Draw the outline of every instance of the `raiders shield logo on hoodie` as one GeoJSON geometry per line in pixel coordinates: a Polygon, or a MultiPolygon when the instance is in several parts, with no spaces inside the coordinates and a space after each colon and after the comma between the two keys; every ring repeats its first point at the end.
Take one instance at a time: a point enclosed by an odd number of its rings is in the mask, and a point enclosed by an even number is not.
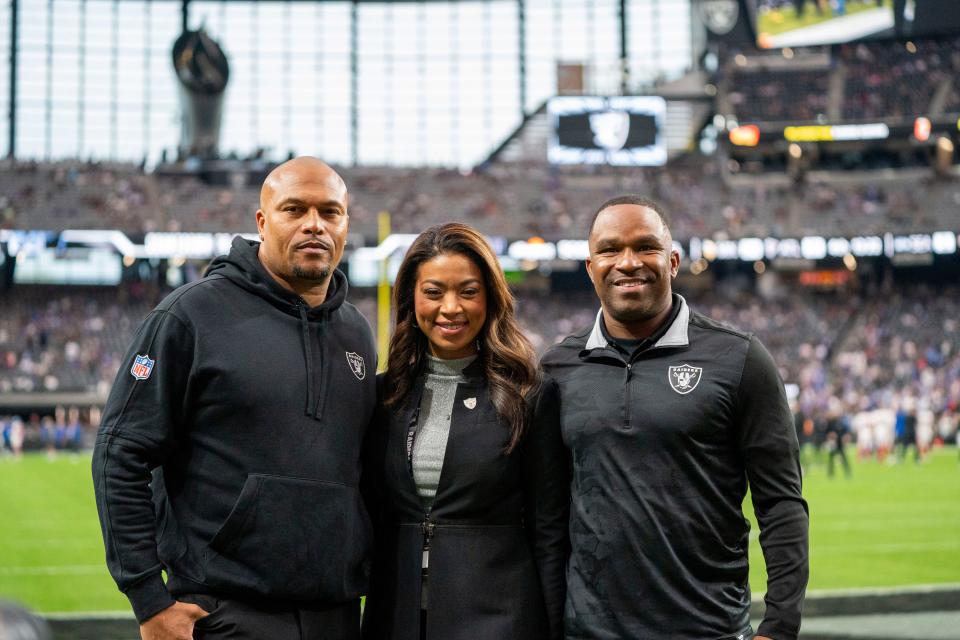
{"type": "Polygon", "coordinates": [[[351,370],[357,379],[362,381],[365,377],[365,363],[363,357],[356,353],[352,352],[346,352],[345,355],[351,370]]]}

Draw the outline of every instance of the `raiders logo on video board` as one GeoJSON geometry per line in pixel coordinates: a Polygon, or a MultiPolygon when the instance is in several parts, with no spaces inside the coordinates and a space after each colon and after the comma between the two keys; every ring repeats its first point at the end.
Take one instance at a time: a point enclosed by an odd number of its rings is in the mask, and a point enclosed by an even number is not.
{"type": "Polygon", "coordinates": [[[739,6],[737,0],[700,0],[698,7],[701,18],[708,29],[716,35],[726,35],[736,26],[739,16],[739,6]]]}

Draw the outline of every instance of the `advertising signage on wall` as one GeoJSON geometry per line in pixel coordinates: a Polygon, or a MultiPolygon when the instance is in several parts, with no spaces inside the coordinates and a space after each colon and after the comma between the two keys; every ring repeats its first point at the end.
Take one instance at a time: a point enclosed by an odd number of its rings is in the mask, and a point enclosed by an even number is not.
{"type": "MultiPolygon", "coordinates": [[[[142,244],[133,243],[123,232],[115,230],[24,231],[0,229],[0,258],[7,256],[24,261],[25,268],[36,270],[51,284],[71,284],[77,281],[56,274],[84,267],[80,262],[89,262],[100,271],[109,266],[109,283],[119,279],[117,258],[124,257],[124,265],[139,259],[207,260],[226,251],[233,234],[152,232],[146,235],[142,244]]],[[[942,230],[929,233],[867,235],[850,237],[808,236],[794,238],[748,237],[736,239],[692,238],[685,242],[673,241],[683,260],[712,262],[736,261],[747,262],[766,261],[774,265],[802,264],[811,269],[818,261],[854,258],[886,258],[898,266],[932,263],[934,257],[957,255],[960,244],[957,231],[942,230]]],[[[536,266],[541,263],[574,265],[587,259],[589,249],[585,239],[566,239],[547,241],[541,238],[511,240],[493,236],[490,241],[505,268],[523,264],[536,266]]],[[[392,278],[403,254],[415,238],[414,234],[393,234],[377,247],[355,247],[348,252],[349,275],[353,285],[368,286],[377,284],[382,260],[387,260],[392,278]]]]}

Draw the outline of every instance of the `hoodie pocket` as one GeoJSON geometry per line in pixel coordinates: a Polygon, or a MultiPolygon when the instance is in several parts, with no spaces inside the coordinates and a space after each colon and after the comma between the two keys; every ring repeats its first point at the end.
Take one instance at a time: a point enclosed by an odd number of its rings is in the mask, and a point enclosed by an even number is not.
{"type": "Polygon", "coordinates": [[[341,484],[315,480],[260,474],[249,474],[233,509],[209,545],[215,553],[208,560],[206,571],[208,585],[250,591],[267,597],[304,600],[342,601],[358,597],[365,589],[369,571],[370,525],[356,488],[341,484]]]}

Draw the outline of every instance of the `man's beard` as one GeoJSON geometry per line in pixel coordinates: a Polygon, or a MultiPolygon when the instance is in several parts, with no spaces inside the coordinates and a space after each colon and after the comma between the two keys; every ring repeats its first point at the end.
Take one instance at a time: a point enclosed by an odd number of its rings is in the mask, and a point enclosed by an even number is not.
{"type": "Polygon", "coordinates": [[[329,278],[331,271],[330,266],[307,268],[300,265],[293,265],[293,276],[301,280],[321,282],[329,278]]]}

